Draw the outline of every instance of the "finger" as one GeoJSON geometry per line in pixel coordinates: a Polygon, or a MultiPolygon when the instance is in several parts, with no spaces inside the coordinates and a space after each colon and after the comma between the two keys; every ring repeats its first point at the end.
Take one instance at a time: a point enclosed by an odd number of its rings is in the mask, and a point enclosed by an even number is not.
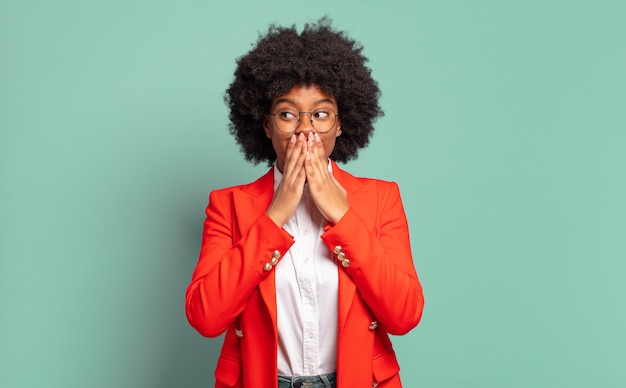
{"type": "Polygon", "coordinates": [[[284,165],[282,166],[283,170],[283,174],[285,171],[289,169],[289,164],[294,152],[295,147],[296,149],[297,138],[295,134],[290,137],[286,147],[284,165]]]}
{"type": "Polygon", "coordinates": [[[289,179],[290,176],[295,173],[297,175],[303,166],[303,147],[305,143],[304,137],[301,133],[298,137],[294,134],[290,140],[286,154],[285,159],[285,164],[283,173],[285,178],[289,179]]]}
{"type": "Polygon", "coordinates": [[[306,166],[309,173],[317,179],[325,179],[325,177],[329,175],[328,168],[328,159],[321,139],[316,132],[309,137],[309,150],[311,162],[310,164],[306,166]]]}
{"type": "Polygon", "coordinates": [[[325,152],[322,140],[316,132],[313,137],[313,143],[314,153],[319,163],[317,167],[321,170],[327,170],[328,161],[325,152]]]}
{"type": "Polygon", "coordinates": [[[297,158],[297,154],[300,152],[301,144],[297,144],[301,140],[297,135],[293,134],[289,140],[289,141],[286,152],[285,159],[286,161],[290,160],[295,157],[297,158]]]}
{"type": "Polygon", "coordinates": [[[298,142],[295,146],[298,148],[298,152],[294,156],[294,172],[298,172],[296,175],[304,180],[305,179],[303,170],[304,168],[305,159],[307,155],[307,144],[305,136],[301,133],[298,137],[298,142]]]}
{"type": "Polygon", "coordinates": [[[305,162],[305,171],[307,175],[307,179],[312,179],[316,174],[315,168],[318,163],[318,157],[314,142],[314,136],[311,132],[307,137],[307,156],[305,162]]]}

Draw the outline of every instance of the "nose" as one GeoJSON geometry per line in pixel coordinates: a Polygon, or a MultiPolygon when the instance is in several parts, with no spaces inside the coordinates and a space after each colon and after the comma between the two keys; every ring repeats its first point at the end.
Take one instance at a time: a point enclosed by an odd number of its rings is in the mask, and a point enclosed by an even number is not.
{"type": "Polygon", "coordinates": [[[299,124],[296,130],[296,134],[302,133],[306,136],[310,133],[316,132],[313,126],[312,115],[311,117],[312,113],[308,112],[301,112],[300,115],[299,124]],[[308,115],[308,117],[306,116],[304,115],[308,115]]]}

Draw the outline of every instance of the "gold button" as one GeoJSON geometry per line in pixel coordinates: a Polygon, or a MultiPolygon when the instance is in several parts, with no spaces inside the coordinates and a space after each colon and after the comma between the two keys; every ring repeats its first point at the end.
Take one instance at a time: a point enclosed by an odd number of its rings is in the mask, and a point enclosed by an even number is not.
{"type": "Polygon", "coordinates": [[[345,253],[342,252],[338,254],[338,258],[340,261],[344,261],[346,258],[346,257],[345,253]]]}
{"type": "Polygon", "coordinates": [[[279,250],[274,250],[272,256],[272,257],[276,259],[280,258],[281,255],[279,250]]]}
{"type": "Polygon", "coordinates": [[[271,265],[274,266],[276,265],[278,261],[277,258],[272,258],[270,262],[271,265]]]}
{"type": "Polygon", "coordinates": [[[341,262],[343,266],[347,268],[348,267],[350,266],[350,260],[348,259],[346,259],[341,262]]]}
{"type": "Polygon", "coordinates": [[[333,251],[336,255],[340,254],[342,251],[342,247],[340,246],[335,246],[335,247],[333,251]]]}
{"type": "Polygon", "coordinates": [[[243,333],[242,330],[238,329],[235,329],[235,332],[236,336],[240,338],[243,337],[243,333]]]}
{"type": "Polygon", "coordinates": [[[269,262],[265,264],[264,267],[264,271],[268,272],[269,271],[273,268],[272,267],[271,262],[270,264],[269,262]]]}
{"type": "Polygon", "coordinates": [[[377,321],[373,321],[373,323],[372,321],[369,327],[370,330],[372,330],[376,329],[378,325],[377,321]]]}

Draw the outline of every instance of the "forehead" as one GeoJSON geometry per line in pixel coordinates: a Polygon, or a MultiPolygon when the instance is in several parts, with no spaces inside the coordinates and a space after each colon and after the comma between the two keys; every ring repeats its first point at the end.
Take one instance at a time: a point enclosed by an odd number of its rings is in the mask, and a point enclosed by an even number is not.
{"type": "Polygon", "coordinates": [[[324,103],[336,105],[336,99],[331,95],[322,90],[321,88],[316,85],[296,85],[285,94],[277,97],[272,100],[272,107],[281,104],[300,106],[318,105],[324,103]]]}

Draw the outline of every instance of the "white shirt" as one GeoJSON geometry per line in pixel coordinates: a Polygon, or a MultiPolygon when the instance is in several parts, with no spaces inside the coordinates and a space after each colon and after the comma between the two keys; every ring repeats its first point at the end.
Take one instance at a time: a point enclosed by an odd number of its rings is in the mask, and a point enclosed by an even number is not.
{"type": "MultiPolygon", "coordinates": [[[[320,237],[327,222],[321,214],[312,199],[306,183],[303,195],[294,216],[282,227],[294,237],[295,243],[275,267],[278,335],[278,374],[288,376],[304,376],[317,375],[336,371],[336,356],[338,316],[338,270],[331,253],[320,237]]],[[[274,191],[282,180],[282,173],[275,166],[274,171],[274,191]]]]}

